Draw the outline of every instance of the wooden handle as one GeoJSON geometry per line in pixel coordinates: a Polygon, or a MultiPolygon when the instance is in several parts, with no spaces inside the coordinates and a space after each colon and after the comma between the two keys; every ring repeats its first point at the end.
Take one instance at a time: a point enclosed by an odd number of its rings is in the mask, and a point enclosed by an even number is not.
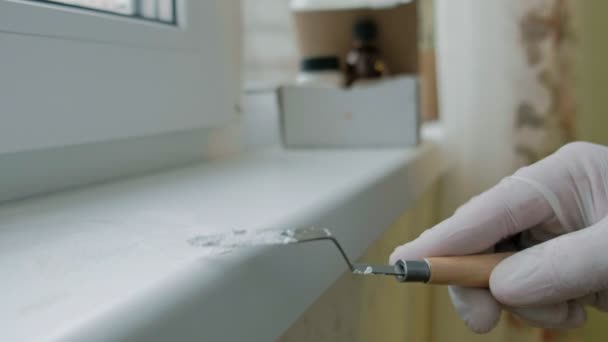
{"type": "Polygon", "coordinates": [[[503,253],[487,254],[463,256],[437,257],[426,258],[431,270],[431,275],[428,283],[432,284],[451,285],[455,285],[469,287],[488,288],[490,275],[495,266],[504,259],[514,254],[514,252],[507,252],[503,253]]]}

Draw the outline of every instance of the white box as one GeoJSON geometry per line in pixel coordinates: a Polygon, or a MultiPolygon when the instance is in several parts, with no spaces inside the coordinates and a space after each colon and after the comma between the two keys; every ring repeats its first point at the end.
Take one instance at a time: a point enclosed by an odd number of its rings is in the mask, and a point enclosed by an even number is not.
{"type": "Polygon", "coordinates": [[[418,105],[418,84],[416,76],[401,76],[376,83],[347,89],[294,86],[284,86],[279,89],[279,98],[282,138],[285,147],[296,148],[359,147],[392,147],[416,145],[419,141],[419,129],[420,123],[418,105]]]}

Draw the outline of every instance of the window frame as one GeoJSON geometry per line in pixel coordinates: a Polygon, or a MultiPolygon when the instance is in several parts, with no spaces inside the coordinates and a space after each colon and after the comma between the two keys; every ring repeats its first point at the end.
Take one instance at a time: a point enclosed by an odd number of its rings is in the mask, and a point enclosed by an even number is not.
{"type": "Polygon", "coordinates": [[[215,1],[177,0],[177,26],[52,4],[18,0],[0,0],[0,56],[0,102],[4,103],[0,116],[0,154],[4,154],[162,134],[219,126],[237,119],[240,99],[240,63],[234,43],[236,30],[226,9],[228,0],[215,1]]]}
{"type": "Polygon", "coordinates": [[[93,41],[114,44],[125,44],[133,46],[197,51],[196,32],[200,30],[201,25],[196,19],[196,10],[201,7],[197,1],[176,0],[176,22],[173,26],[165,23],[120,15],[55,3],[24,0],[0,0],[0,32],[33,35],[66,39],[93,41]],[[20,20],[26,16],[29,20],[20,20]]]}
{"type": "MultiPolygon", "coordinates": [[[[140,13],[136,13],[130,14],[96,7],[92,6],[87,6],[83,4],[74,3],[68,2],[64,2],[67,0],[28,0],[42,3],[46,3],[50,5],[58,5],[71,8],[88,10],[93,12],[109,14],[129,18],[135,18],[139,20],[143,20],[147,21],[156,22],[169,25],[176,25],[177,21],[176,10],[177,0],[168,0],[171,5],[171,10],[172,18],[169,22],[169,20],[162,19],[158,16],[155,18],[148,17],[140,13]]],[[[136,1],[141,1],[139,0],[133,0],[136,1]]],[[[155,2],[156,5],[159,4],[155,2]]],[[[158,0],[151,0],[156,1],[158,0]]]]}

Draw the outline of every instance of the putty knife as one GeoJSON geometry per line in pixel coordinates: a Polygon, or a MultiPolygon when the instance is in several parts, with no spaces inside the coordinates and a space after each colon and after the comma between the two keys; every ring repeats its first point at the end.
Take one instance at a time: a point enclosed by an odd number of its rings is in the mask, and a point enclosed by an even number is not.
{"type": "Polygon", "coordinates": [[[352,273],[357,274],[392,275],[400,282],[419,282],[444,285],[455,285],[469,287],[488,288],[490,275],[495,266],[504,259],[513,254],[513,252],[460,256],[438,257],[431,257],[420,260],[400,260],[394,265],[377,265],[352,263],[338,241],[327,229],[304,228],[295,230],[287,230],[282,233],[286,238],[288,243],[302,243],[318,241],[330,241],[336,246],[352,273]]]}

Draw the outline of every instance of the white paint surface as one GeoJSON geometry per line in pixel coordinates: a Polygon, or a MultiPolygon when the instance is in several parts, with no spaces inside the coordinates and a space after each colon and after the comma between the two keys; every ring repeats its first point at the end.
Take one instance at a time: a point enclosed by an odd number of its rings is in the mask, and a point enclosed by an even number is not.
{"type": "Polygon", "coordinates": [[[346,268],[332,245],[320,243],[271,247],[263,246],[240,250],[230,254],[209,257],[188,243],[188,239],[198,234],[227,233],[237,229],[287,228],[313,224],[331,228],[352,258],[358,258],[368,246],[443,170],[439,149],[433,143],[426,143],[415,149],[359,151],[270,151],[139,178],[26,201],[7,203],[0,208],[0,291],[3,297],[0,307],[0,341],[50,340],[55,341],[264,341],[273,340],[297,318],[346,268]]]}

